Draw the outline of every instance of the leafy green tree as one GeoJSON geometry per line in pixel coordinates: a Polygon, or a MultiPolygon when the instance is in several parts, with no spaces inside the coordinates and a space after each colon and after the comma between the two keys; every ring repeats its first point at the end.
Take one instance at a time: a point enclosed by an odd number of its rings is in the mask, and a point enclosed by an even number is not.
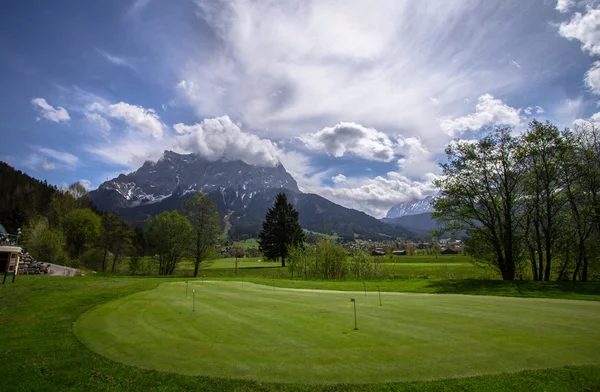
{"type": "Polygon", "coordinates": [[[190,245],[193,240],[193,229],[189,221],[183,216],[176,211],[165,211],[149,221],[147,225],[147,236],[150,247],[159,256],[159,274],[164,275],[172,275],[177,265],[180,261],[182,257],[190,247],[190,245]]]}
{"type": "Polygon", "coordinates": [[[339,279],[345,276],[348,270],[347,253],[342,247],[338,246],[333,242],[327,239],[325,239],[318,242],[316,246],[316,268],[318,276],[328,279],[339,279]]]}
{"type": "Polygon", "coordinates": [[[447,163],[442,164],[443,176],[434,183],[441,190],[440,197],[435,200],[433,217],[446,224],[446,228],[453,230],[464,230],[477,242],[479,249],[479,257],[488,264],[496,268],[505,280],[514,280],[516,268],[521,254],[519,232],[524,207],[521,195],[525,168],[517,152],[519,141],[511,135],[512,131],[509,127],[496,130],[476,143],[464,142],[455,142],[446,149],[448,159],[447,163]],[[481,253],[482,249],[488,252],[481,253]]]}
{"type": "Polygon", "coordinates": [[[99,236],[101,228],[101,218],[90,209],[75,209],[67,214],[63,224],[63,227],[67,245],[71,253],[72,257],[78,258],[85,249],[93,247],[99,236]]]}
{"type": "Polygon", "coordinates": [[[303,246],[305,235],[298,221],[298,213],[294,208],[292,204],[288,202],[286,193],[279,193],[276,199],[274,206],[268,210],[258,239],[259,248],[268,260],[275,260],[281,257],[282,265],[285,268],[285,260],[288,255],[289,248],[295,246],[303,246]]]}
{"type": "Polygon", "coordinates": [[[197,192],[193,198],[184,202],[183,211],[184,215],[190,222],[194,232],[194,252],[195,256],[194,269],[194,278],[198,275],[199,268],[203,262],[214,255],[214,247],[220,233],[219,216],[217,205],[211,197],[201,192],[197,192]]]}
{"type": "Polygon", "coordinates": [[[60,230],[50,228],[47,218],[38,218],[30,221],[25,228],[23,232],[23,244],[32,256],[37,260],[63,265],[67,263],[67,256],[64,250],[64,235],[60,230]]]}
{"type": "Polygon", "coordinates": [[[522,220],[525,224],[525,239],[530,257],[534,279],[539,280],[550,280],[552,268],[552,257],[556,250],[557,242],[561,235],[561,229],[565,227],[561,212],[567,201],[565,193],[561,191],[564,186],[560,168],[565,164],[562,151],[565,147],[558,128],[550,123],[542,123],[535,120],[529,124],[529,130],[523,135],[519,150],[527,170],[523,178],[523,190],[526,219],[522,220]]]}
{"type": "Polygon", "coordinates": [[[106,272],[107,266],[107,257],[109,253],[112,255],[112,260],[111,273],[115,272],[117,263],[132,247],[132,241],[134,234],[134,230],[132,225],[119,219],[115,214],[106,214],[102,216],[102,226],[99,240],[99,244],[103,251],[104,258],[101,266],[102,272],[106,272]]]}

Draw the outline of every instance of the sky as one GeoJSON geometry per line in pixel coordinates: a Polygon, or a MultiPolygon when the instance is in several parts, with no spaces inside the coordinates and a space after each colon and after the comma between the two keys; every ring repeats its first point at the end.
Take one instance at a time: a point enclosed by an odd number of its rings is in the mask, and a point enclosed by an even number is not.
{"type": "Polygon", "coordinates": [[[32,176],[60,186],[79,180],[91,189],[120,174],[136,170],[147,160],[158,160],[165,150],[199,154],[209,159],[240,159],[252,165],[273,166],[282,163],[304,191],[318,194],[340,204],[381,218],[396,203],[420,199],[437,192],[432,183],[439,175],[446,145],[455,139],[475,140],[497,126],[509,126],[522,133],[533,118],[570,128],[578,121],[600,121],[600,2],[596,0],[429,0],[425,2],[405,0],[285,0],[157,0],[51,1],[4,0],[0,20],[0,159],[32,176]]]}

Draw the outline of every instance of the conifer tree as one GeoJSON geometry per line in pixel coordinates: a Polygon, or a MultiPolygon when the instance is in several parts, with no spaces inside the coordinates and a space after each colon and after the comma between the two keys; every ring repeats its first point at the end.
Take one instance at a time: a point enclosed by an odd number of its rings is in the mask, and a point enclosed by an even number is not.
{"type": "Polygon", "coordinates": [[[270,260],[275,260],[280,257],[284,268],[285,262],[290,247],[302,247],[305,239],[305,235],[299,223],[298,218],[299,214],[288,201],[285,193],[279,193],[276,199],[274,207],[270,208],[267,213],[258,240],[259,246],[265,257],[270,260]]]}

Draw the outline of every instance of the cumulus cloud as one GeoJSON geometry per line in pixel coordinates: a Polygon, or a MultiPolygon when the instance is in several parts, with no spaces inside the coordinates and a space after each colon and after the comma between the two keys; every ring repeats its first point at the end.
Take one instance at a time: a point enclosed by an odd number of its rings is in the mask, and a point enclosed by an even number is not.
{"type": "Polygon", "coordinates": [[[520,123],[520,119],[519,110],[511,107],[502,102],[500,99],[495,99],[491,94],[486,94],[479,97],[478,102],[475,108],[475,113],[462,117],[445,119],[439,124],[442,131],[451,136],[456,136],[460,135],[466,131],[475,131],[485,126],[494,125],[508,125],[515,126],[520,123]]]}
{"type": "Polygon", "coordinates": [[[160,118],[154,109],[148,109],[141,106],[129,104],[130,103],[120,102],[115,104],[105,105],[99,102],[91,102],[85,106],[84,110],[88,119],[97,123],[106,134],[109,131],[111,126],[107,119],[101,116],[100,113],[112,118],[121,120],[129,126],[132,130],[141,132],[150,135],[156,139],[161,139],[163,135],[164,124],[160,120],[160,118]]]}
{"type": "Polygon", "coordinates": [[[157,139],[161,139],[163,135],[163,125],[161,122],[159,117],[154,109],[147,109],[141,106],[133,105],[123,102],[119,102],[119,103],[108,106],[106,113],[110,116],[122,120],[131,127],[151,135],[157,139]]]}
{"type": "Polygon", "coordinates": [[[555,9],[562,13],[565,13],[569,11],[569,8],[573,6],[574,4],[574,0],[557,0],[557,3],[555,9]]]}
{"type": "Polygon", "coordinates": [[[564,37],[570,40],[573,39],[579,40],[582,44],[582,50],[588,52],[593,55],[600,55],[600,9],[594,9],[589,6],[585,15],[578,12],[574,14],[569,22],[562,23],[559,28],[559,33],[564,37]]]}
{"type": "Polygon", "coordinates": [[[365,159],[388,162],[394,159],[393,144],[387,135],[372,128],[368,128],[356,123],[347,122],[343,122],[333,127],[327,127],[320,131],[315,133],[302,135],[298,138],[309,148],[315,150],[323,150],[336,157],[341,157],[348,153],[354,154],[365,159]]]}
{"type": "Polygon", "coordinates": [[[594,94],[600,95],[600,61],[596,61],[593,65],[591,69],[586,72],[585,79],[585,83],[594,94]]]}
{"type": "Polygon", "coordinates": [[[395,172],[391,172],[386,175],[373,178],[354,179],[348,182],[355,186],[337,187],[311,187],[306,190],[318,194],[348,208],[352,208],[363,211],[376,217],[383,217],[392,206],[398,203],[412,200],[421,199],[429,195],[433,195],[438,192],[431,182],[437,177],[430,173],[426,174],[423,179],[416,180],[412,180],[402,174],[395,172]]]}
{"type": "Polygon", "coordinates": [[[427,172],[433,172],[437,170],[437,164],[435,161],[434,156],[422,142],[420,139],[413,137],[404,138],[400,137],[397,140],[398,146],[398,150],[402,152],[403,157],[398,160],[398,164],[401,172],[405,175],[412,176],[419,176],[427,172]]]}
{"type": "Polygon", "coordinates": [[[347,177],[341,173],[331,178],[332,180],[335,184],[339,184],[345,182],[347,179],[347,177]]]}
{"type": "Polygon", "coordinates": [[[279,162],[276,145],[268,139],[263,139],[253,134],[243,132],[237,124],[233,123],[227,115],[211,119],[206,119],[199,124],[189,125],[179,123],[172,126],[178,135],[177,144],[185,150],[196,153],[210,160],[215,160],[223,158],[232,160],[238,159],[250,164],[262,166],[276,166],[279,162]]]}
{"type": "Polygon", "coordinates": [[[47,101],[43,98],[35,98],[30,102],[35,106],[39,113],[42,117],[48,120],[56,123],[69,121],[70,117],[66,109],[62,107],[58,107],[56,108],[47,103],[47,101]]]}

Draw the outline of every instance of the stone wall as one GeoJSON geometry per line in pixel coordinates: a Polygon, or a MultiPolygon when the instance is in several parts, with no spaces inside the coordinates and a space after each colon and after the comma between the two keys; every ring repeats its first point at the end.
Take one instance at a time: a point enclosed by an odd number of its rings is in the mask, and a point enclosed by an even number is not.
{"type": "Polygon", "coordinates": [[[18,274],[22,275],[33,274],[45,274],[49,273],[49,265],[42,262],[37,261],[27,252],[21,254],[20,258],[21,258],[18,269],[18,274]]]}

